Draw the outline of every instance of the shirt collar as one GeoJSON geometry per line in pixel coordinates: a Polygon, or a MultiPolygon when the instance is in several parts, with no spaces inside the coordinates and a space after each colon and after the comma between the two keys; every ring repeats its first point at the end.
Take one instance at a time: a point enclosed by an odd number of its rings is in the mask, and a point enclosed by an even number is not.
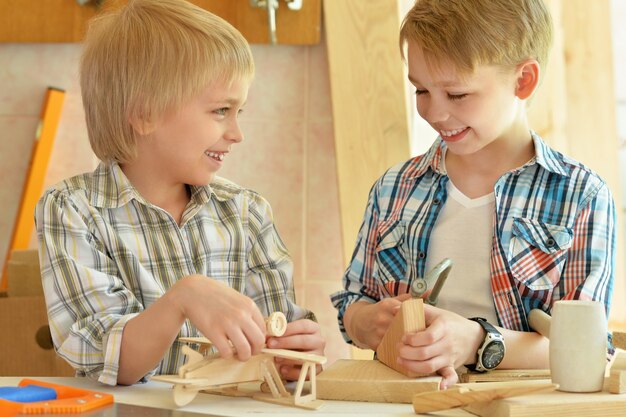
{"type": "MultiPolygon", "coordinates": [[[[128,204],[131,200],[136,200],[142,204],[147,205],[151,205],[139,193],[126,176],[117,162],[105,163],[101,162],[93,173],[91,180],[91,187],[89,196],[91,205],[100,208],[118,208],[128,204]]],[[[191,196],[191,203],[195,205],[204,205],[214,198],[218,201],[223,202],[232,199],[244,189],[229,181],[217,176],[213,184],[204,186],[190,186],[191,196]]]]}
{"type": "MultiPolygon", "coordinates": [[[[407,174],[407,180],[413,179],[421,176],[429,169],[441,175],[448,175],[445,169],[444,158],[447,147],[439,135],[434,143],[426,153],[411,160],[412,166],[407,174]]],[[[552,149],[544,142],[540,136],[533,131],[531,133],[535,149],[535,157],[520,169],[536,163],[551,172],[566,176],[569,171],[566,166],[567,157],[552,149]]]]}

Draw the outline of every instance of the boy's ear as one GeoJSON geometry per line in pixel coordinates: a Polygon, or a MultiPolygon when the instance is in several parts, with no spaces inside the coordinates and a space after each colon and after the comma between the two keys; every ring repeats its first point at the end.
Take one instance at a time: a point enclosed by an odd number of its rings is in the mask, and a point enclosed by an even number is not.
{"type": "Polygon", "coordinates": [[[518,98],[523,100],[529,98],[535,91],[539,83],[540,68],[539,64],[535,59],[525,61],[518,66],[516,89],[515,94],[518,98]]]}
{"type": "Polygon", "coordinates": [[[138,114],[134,114],[128,117],[129,122],[135,131],[137,133],[142,136],[150,135],[155,129],[155,123],[149,120],[143,116],[138,114]]]}

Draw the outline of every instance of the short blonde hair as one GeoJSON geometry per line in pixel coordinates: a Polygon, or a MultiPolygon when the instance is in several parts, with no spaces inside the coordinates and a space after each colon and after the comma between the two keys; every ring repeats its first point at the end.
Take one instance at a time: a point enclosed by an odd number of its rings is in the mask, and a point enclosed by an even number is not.
{"type": "Polygon", "coordinates": [[[404,45],[410,41],[416,42],[423,50],[429,64],[452,63],[461,74],[468,74],[473,72],[477,65],[493,65],[512,67],[528,59],[536,59],[542,67],[546,65],[552,39],[552,20],[549,12],[542,0],[417,0],[402,22],[400,34],[400,46],[404,58],[404,45]]]}
{"type": "Polygon", "coordinates": [[[215,82],[231,83],[236,80],[252,79],[254,71],[253,57],[249,45],[240,33],[226,21],[184,0],[129,0],[127,5],[104,13],[91,21],[86,37],[80,67],[80,80],[90,144],[97,157],[104,162],[131,162],[136,156],[136,133],[129,122],[134,119],[156,121],[168,111],[175,111],[215,82]]]}

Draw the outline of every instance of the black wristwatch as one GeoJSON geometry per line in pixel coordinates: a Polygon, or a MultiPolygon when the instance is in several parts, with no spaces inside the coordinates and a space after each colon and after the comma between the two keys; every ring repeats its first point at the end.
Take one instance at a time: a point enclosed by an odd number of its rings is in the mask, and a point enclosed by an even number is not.
{"type": "Polygon", "coordinates": [[[486,333],[485,339],[477,351],[477,360],[475,365],[465,365],[469,369],[481,372],[485,372],[496,368],[503,360],[505,353],[505,348],[504,339],[501,333],[485,319],[480,317],[476,317],[468,319],[475,321],[480,324],[486,333]]]}

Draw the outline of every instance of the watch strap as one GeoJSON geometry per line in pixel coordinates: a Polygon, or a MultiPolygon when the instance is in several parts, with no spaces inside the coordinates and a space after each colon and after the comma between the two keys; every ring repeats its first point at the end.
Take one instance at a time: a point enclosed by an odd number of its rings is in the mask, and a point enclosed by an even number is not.
{"type": "Polygon", "coordinates": [[[487,344],[491,342],[492,338],[490,335],[494,335],[503,342],[501,333],[492,325],[484,318],[480,317],[473,317],[468,319],[479,323],[486,333],[483,341],[479,347],[477,353],[477,360],[475,364],[465,365],[468,369],[479,372],[485,372],[490,370],[483,366],[482,359],[480,356],[480,354],[483,350],[487,344]]]}

